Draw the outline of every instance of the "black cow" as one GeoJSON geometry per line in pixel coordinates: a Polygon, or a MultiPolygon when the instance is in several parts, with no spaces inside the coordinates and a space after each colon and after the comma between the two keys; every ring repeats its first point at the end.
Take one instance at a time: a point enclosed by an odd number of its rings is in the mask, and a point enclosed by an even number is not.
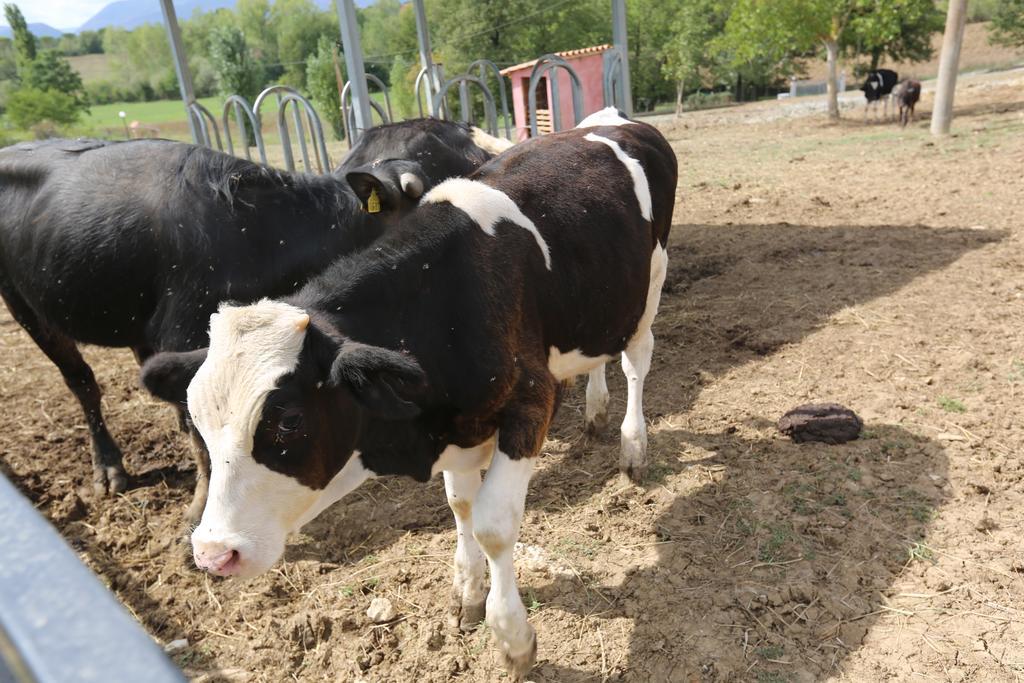
{"type": "Polygon", "coordinates": [[[920,99],[922,87],[919,81],[910,79],[902,82],[894,89],[893,93],[898,109],[899,121],[902,127],[913,121],[914,111],[917,103],[920,99]]]}
{"type": "Polygon", "coordinates": [[[157,354],[143,366],[142,384],[168,401],[187,397],[189,411],[211,454],[212,474],[209,501],[192,539],[195,563],[214,574],[248,576],[267,570],[283,553],[286,535],[371,476],[400,473],[424,482],[441,470],[458,531],[454,585],[455,622],[467,628],[485,614],[514,677],[522,678],[534,663],[537,643],[516,586],[513,555],[530,477],[554,412],[561,381],[590,371],[621,353],[628,389],[621,469],[636,478],[644,471],[647,428],[642,413],[642,391],[653,348],[651,329],[667,267],[666,244],[672,219],[677,173],[675,154],[656,129],[603,110],[573,130],[532,139],[495,158],[469,179],[450,179],[425,195],[420,205],[369,250],[341,259],[294,296],[243,306],[223,306],[211,319],[209,352],[157,354]],[[484,555],[490,563],[491,587],[484,602],[484,555]]]}
{"type": "MultiPolygon", "coordinates": [[[[98,494],[122,492],[127,484],[121,452],[104,425],[98,384],[75,343],[132,348],[140,363],[156,351],[193,349],[207,345],[208,318],[222,300],[249,302],[294,291],[340,255],[368,244],[437,181],[471,172],[492,155],[474,144],[474,128],[436,120],[421,120],[369,130],[335,174],[321,176],[282,172],[194,145],[162,140],[116,142],[62,140],[22,144],[0,150],[0,294],[14,317],[58,368],[84,410],[93,443],[94,486],[98,494]],[[368,203],[371,191],[377,192],[371,208],[368,203]]],[[[197,494],[188,516],[197,520],[205,500],[206,468],[199,456],[197,494]]]]}
{"type": "Polygon", "coordinates": [[[864,119],[867,120],[868,110],[874,105],[877,119],[877,109],[879,101],[883,102],[883,117],[888,118],[888,108],[890,96],[898,81],[898,74],[894,71],[887,69],[878,69],[868,73],[865,81],[861,88],[865,95],[866,101],[864,119]]]}

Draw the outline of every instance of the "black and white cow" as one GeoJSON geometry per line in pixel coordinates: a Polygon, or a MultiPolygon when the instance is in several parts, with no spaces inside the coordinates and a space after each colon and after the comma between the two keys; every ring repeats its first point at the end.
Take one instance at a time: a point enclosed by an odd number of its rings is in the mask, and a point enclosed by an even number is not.
{"type": "Polygon", "coordinates": [[[604,110],[573,130],[525,141],[486,164],[472,178],[447,180],[425,195],[420,205],[370,249],[339,260],[295,295],[245,306],[224,306],[210,319],[210,349],[189,354],[159,354],[142,368],[143,385],[169,401],[187,394],[188,409],[213,459],[209,501],[191,540],[196,564],[214,574],[247,577],[267,570],[281,557],[287,535],[372,476],[398,474],[424,481],[441,471],[458,532],[453,589],[456,620],[467,628],[486,615],[514,678],[522,678],[536,659],[536,639],[516,586],[512,549],[518,536],[528,484],[555,409],[560,381],[590,372],[620,353],[629,390],[623,436],[631,442],[622,469],[636,477],[644,469],[646,438],[641,396],[653,349],[652,327],[667,266],[666,244],[671,224],[677,175],[676,156],[658,130],[604,110]],[[491,586],[485,591],[485,555],[490,566],[491,586]]]}
{"type": "MultiPolygon", "coordinates": [[[[468,126],[430,119],[370,129],[334,174],[323,176],[285,173],[195,145],[162,140],[119,142],[61,140],[22,144],[0,150],[0,294],[10,311],[60,371],[84,411],[93,443],[94,486],[98,494],[122,492],[127,484],[120,450],[107,430],[101,410],[100,390],[76,343],[132,348],[140,362],[156,351],[205,347],[209,317],[223,299],[244,302],[291,293],[340,255],[368,244],[436,182],[470,173],[492,156],[473,142],[488,137],[468,126]],[[364,210],[371,192],[376,192],[381,211],[372,214],[364,210]]],[[[189,517],[197,521],[205,500],[206,467],[199,461],[197,492],[189,517]]]]}
{"type": "Polygon", "coordinates": [[[909,79],[902,82],[893,90],[893,94],[898,110],[898,116],[901,127],[905,127],[909,123],[913,123],[914,111],[917,103],[920,99],[922,87],[920,81],[909,79]]]}
{"type": "Polygon", "coordinates": [[[887,69],[877,69],[868,73],[865,81],[861,88],[865,95],[866,100],[864,117],[866,122],[869,110],[874,106],[876,117],[879,102],[883,102],[883,118],[888,118],[888,107],[891,93],[898,81],[898,74],[894,71],[887,69]]]}

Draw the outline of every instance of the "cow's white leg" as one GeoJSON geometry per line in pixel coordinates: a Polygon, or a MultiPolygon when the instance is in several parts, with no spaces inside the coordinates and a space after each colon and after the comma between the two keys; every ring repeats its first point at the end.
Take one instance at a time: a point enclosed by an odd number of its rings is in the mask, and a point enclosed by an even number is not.
{"type": "Polygon", "coordinates": [[[606,382],[606,364],[602,363],[600,366],[590,371],[586,391],[586,413],[585,430],[587,434],[597,434],[604,430],[608,422],[607,410],[609,401],[609,395],[606,382]]]}
{"type": "Polygon", "coordinates": [[[641,481],[646,470],[647,431],[643,412],[643,388],[645,379],[650,367],[654,341],[652,332],[649,328],[636,336],[630,345],[622,355],[622,366],[627,382],[627,402],[626,413],[621,428],[621,445],[620,470],[635,481],[641,481]]]}
{"type": "Polygon", "coordinates": [[[644,382],[650,367],[654,344],[651,328],[659,306],[662,287],[667,273],[667,253],[663,247],[657,245],[652,253],[649,289],[644,313],[641,318],[637,331],[622,355],[622,368],[627,381],[627,403],[625,416],[621,426],[621,443],[620,470],[633,480],[639,482],[646,472],[647,431],[643,411],[643,392],[644,382]]]}
{"type": "Polygon", "coordinates": [[[515,680],[521,680],[532,667],[536,657],[536,636],[527,619],[527,613],[518,591],[513,560],[513,549],[519,533],[528,485],[533,469],[532,458],[511,459],[498,448],[495,452],[476,501],[473,515],[474,535],[488,558],[491,575],[491,585],[486,602],[486,622],[495,635],[509,671],[515,680]]]}
{"type": "Polygon", "coordinates": [[[454,573],[450,621],[453,626],[467,631],[483,620],[485,608],[485,560],[482,550],[474,537],[473,510],[476,498],[481,486],[481,478],[479,469],[474,468],[467,471],[445,471],[443,475],[448,503],[454,514],[457,533],[457,544],[454,560],[454,573]]]}

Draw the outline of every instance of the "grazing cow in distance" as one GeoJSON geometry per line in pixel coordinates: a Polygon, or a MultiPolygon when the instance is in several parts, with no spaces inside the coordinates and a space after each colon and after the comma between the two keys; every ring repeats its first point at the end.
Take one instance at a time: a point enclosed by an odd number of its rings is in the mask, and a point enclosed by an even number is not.
{"type": "Polygon", "coordinates": [[[878,69],[868,73],[865,81],[861,88],[865,95],[866,100],[864,117],[866,122],[869,110],[874,106],[877,119],[877,110],[879,101],[883,102],[883,118],[887,118],[890,96],[898,81],[898,74],[894,71],[887,69],[878,69]]]}
{"type": "MultiPolygon", "coordinates": [[[[340,255],[368,244],[438,181],[470,173],[492,156],[473,142],[474,128],[431,119],[368,130],[338,170],[328,176],[287,173],[194,145],[163,140],[117,142],[56,140],[22,144],[0,150],[0,295],[15,318],[56,366],[81,405],[92,438],[94,487],[98,495],[123,491],[127,484],[121,452],[105,426],[96,379],[76,347],[77,342],[132,349],[140,363],[157,351],[195,349],[207,345],[208,318],[222,300],[249,302],[293,292],[340,255]],[[374,191],[381,209],[369,214],[367,200],[374,191]]],[[[188,518],[197,521],[205,501],[207,474],[204,457],[197,453],[197,490],[188,518]]]]}
{"type": "MultiPolygon", "coordinates": [[[[656,128],[607,114],[600,125],[557,133],[524,142],[489,162],[470,178],[447,180],[425,195],[420,205],[370,249],[342,258],[293,296],[244,306],[224,306],[211,318],[209,351],[157,354],[142,367],[143,386],[168,401],[187,395],[188,410],[212,457],[210,499],[192,539],[196,565],[218,575],[252,576],[270,568],[283,554],[286,536],[370,477],[395,473],[424,481],[441,471],[457,529],[453,594],[455,622],[468,629],[486,615],[513,679],[522,680],[536,659],[536,638],[517,588],[513,555],[532,471],[555,411],[560,381],[588,372],[620,353],[627,379],[627,419],[635,432],[646,431],[641,396],[653,349],[652,327],[667,266],[666,244],[671,224],[677,177],[676,155],[656,128]],[[491,587],[485,592],[485,556],[490,568],[491,587]]],[[[636,448],[622,469],[636,477],[643,469],[645,453],[636,448]]]]}
{"type": "Polygon", "coordinates": [[[913,122],[914,110],[917,103],[920,99],[922,87],[920,82],[916,80],[907,80],[902,82],[894,89],[893,94],[897,106],[900,125],[904,127],[909,123],[913,122]]]}

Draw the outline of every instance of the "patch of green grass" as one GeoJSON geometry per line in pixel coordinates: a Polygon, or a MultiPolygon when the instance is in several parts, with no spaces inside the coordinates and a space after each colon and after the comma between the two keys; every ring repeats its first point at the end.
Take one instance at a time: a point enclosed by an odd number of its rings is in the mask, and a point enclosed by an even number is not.
{"type": "MultiPolygon", "coordinates": [[[[185,122],[186,118],[184,105],[180,99],[173,100],[159,100],[147,102],[119,102],[91,106],[89,113],[82,118],[85,125],[116,128],[124,128],[118,113],[124,110],[127,122],[138,121],[142,124],[151,125],[172,122],[185,122]]],[[[199,98],[199,103],[206,107],[219,119],[223,102],[222,98],[217,97],[199,98]]]]}
{"type": "Polygon", "coordinates": [[[934,555],[932,550],[926,545],[919,543],[915,543],[908,548],[908,557],[910,561],[934,561],[934,555]]]}
{"type": "Polygon", "coordinates": [[[591,559],[595,557],[599,550],[599,544],[596,540],[567,537],[560,540],[555,546],[555,551],[564,557],[569,558],[573,555],[581,555],[591,559]]]}
{"type": "Polygon", "coordinates": [[[771,563],[776,561],[780,556],[783,548],[792,536],[792,532],[788,525],[781,524],[768,527],[770,533],[768,537],[761,546],[759,552],[758,557],[761,562],[771,563]]]}
{"type": "Polygon", "coordinates": [[[788,679],[782,674],[777,672],[763,671],[757,671],[756,678],[757,683],[788,683],[788,679]]]}
{"type": "Polygon", "coordinates": [[[782,658],[784,654],[784,647],[780,645],[772,645],[760,647],[755,649],[755,653],[765,659],[772,659],[777,660],[782,658]]]}
{"type": "Polygon", "coordinates": [[[958,399],[942,396],[940,396],[938,400],[938,405],[944,410],[948,412],[959,413],[963,413],[967,411],[966,406],[958,399]]]}
{"type": "Polygon", "coordinates": [[[920,504],[911,507],[911,516],[917,521],[921,523],[928,523],[934,519],[936,512],[932,506],[920,504]]]}
{"type": "Polygon", "coordinates": [[[845,506],[847,501],[845,495],[837,492],[838,493],[833,493],[826,496],[823,502],[829,506],[845,506]]]}
{"type": "Polygon", "coordinates": [[[848,471],[847,475],[849,479],[855,482],[861,482],[863,475],[859,468],[851,467],[848,471]]]}
{"type": "Polygon", "coordinates": [[[1015,359],[1011,362],[1011,366],[1008,378],[1011,383],[1015,383],[1024,382],[1024,360],[1019,359],[1015,359]]]}
{"type": "Polygon", "coordinates": [[[539,611],[543,607],[543,603],[539,601],[534,591],[531,588],[528,593],[529,603],[527,607],[529,613],[533,614],[539,611]]]}

